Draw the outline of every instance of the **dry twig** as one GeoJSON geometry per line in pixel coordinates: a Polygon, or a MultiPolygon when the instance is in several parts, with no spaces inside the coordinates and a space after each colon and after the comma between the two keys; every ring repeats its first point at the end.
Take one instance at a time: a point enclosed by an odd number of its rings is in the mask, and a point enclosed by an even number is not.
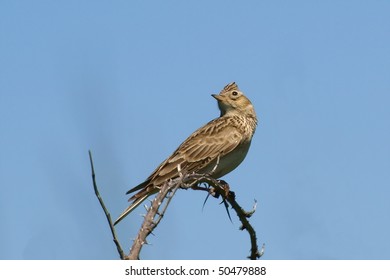
{"type": "Polygon", "coordinates": [[[178,166],[178,170],[181,176],[167,182],[161,186],[160,190],[153,200],[145,215],[144,220],[131,248],[129,255],[125,255],[117,238],[113,224],[109,213],[106,208],[100,195],[97,187],[91,152],[89,151],[90,162],[91,164],[93,184],[96,195],[105,214],[110,227],[114,242],[116,246],[121,259],[135,260],[139,258],[140,252],[144,244],[147,244],[146,238],[152,233],[162,219],[170,202],[178,188],[206,191],[212,196],[217,198],[221,196],[224,204],[227,210],[229,205],[234,209],[242,224],[240,230],[247,230],[250,236],[251,246],[251,253],[248,258],[255,260],[261,257],[264,251],[264,244],[261,251],[258,250],[256,233],[248,220],[256,210],[256,201],[252,210],[248,212],[244,210],[236,201],[234,192],[230,191],[229,185],[224,180],[216,180],[209,174],[181,174],[180,166],[178,166]],[[204,184],[208,185],[206,187],[202,186],[204,184]]]}
{"type": "Polygon", "coordinates": [[[115,228],[114,228],[110,214],[105,206],[105,205],[100,195],[96,182],[95,174],[91,151],[89,151],[89,156],[92,174],[93,187],[94,187],[95,194],[98,199],[101,206],[104,212],[108,222],[113,238],[114,244],[115,242],[116,247],[121,259],[125,259],[125,255],[121,247],[117,237],[116,235],[115,228]]]}
{"type": "Polygon", "coordinates": [[[157,226],[163,217],[172,198],[174,194],[180,185],[176,182],[170,181],[164,184],[156,196],[153,200],[150,207],[148,208],[147,213],[144,218],[144,222],[142,224],[137,236],[134,241],[129,254],[125,259],[134,260],[139,259],[139,255],[142,248],[144,244],[148,244],[146,239],[153,231],[157,226]],[[159,210],[165,198],[166,198],[165,204],[159,213],[159,210]]]}

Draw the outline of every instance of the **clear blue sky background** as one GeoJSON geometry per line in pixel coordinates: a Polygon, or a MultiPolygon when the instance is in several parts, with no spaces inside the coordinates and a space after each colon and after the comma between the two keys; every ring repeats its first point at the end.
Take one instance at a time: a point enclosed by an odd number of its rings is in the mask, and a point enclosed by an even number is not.
{"type": "MultiPolygon", "coordinates": [[[[219,114],[215,100],[209,95],[219,92],[225,84],[235,81],[255,105],[260,121],[250,152],[242,165],[225,178],[236,193],[238,202],[249,210],[258,199],[258,208],[251,221],[257,231],[259,244],[266,244],[264,259],[390,259],[390,1],[337,1],[0,1],[0,259],[118,259],[105,218],[92,189],[87,149],[93,150],[98,185],[108,207],[115,218],[128,204],[125,191],[139,183],[192,132],[219,114]]],[[[203,210],[204,192],[179,191],[162,222],[142,252],[142,259],[243,259],[250,254],[248,233],[237,230],[240,224],[234,214],[232,224],[217,200],[210,199],[203,210]]],[[[142,220],[140,208],[117,226],[120,241],[127,252],[142,220]]]]}

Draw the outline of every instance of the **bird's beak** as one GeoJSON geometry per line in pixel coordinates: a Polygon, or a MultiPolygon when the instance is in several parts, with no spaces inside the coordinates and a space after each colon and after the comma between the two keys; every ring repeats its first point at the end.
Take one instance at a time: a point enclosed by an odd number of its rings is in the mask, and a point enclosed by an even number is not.
{"type": "Polygon", "coordinates": [[[215,94],[210,95],[213,97],[218,101],[222,101],[223,99],[223,97],[221,95],[215,94]]]}

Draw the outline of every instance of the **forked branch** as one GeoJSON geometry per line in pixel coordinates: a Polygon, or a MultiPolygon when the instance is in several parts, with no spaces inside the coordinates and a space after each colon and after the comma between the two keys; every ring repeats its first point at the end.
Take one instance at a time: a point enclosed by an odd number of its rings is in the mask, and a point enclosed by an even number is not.
{"type": "Polygon", "coordinates": [[[160,187],[160,190],[152,201],[150,207],[147,208],[147,213],[135,239],[128,255],[124,253],[118,240],[116,234],[110,215],[104,204],[97,187],[91,151],[89,154],[92,173],[92,177],[95,193],[105,214],[110,227],[114,242],[116,246],[121,259],[135,260],[139,258],[140,252],[142,248],[147,242],[146,238],[151,234],[163,218],[169,204],[175,193],[179,188],[206,191],[215,198],[221,197],[225,206],[228,210],[229,205],[234,209],[242,224],[240,230],[247,230],[250,236],[251,246],[251,253],[248,258],[255,260],[263,256],[264,244],[261,251],[258,250],[256,232],[248,220],[256,210],[256,203],[250,212],[245,211],[236,201],[234,192],[230,191],[229,185],[224,180],[216,180],[209,174],[181,174],[179,165],[178,170],[181,176],[167,182],[160,187]],[[205,188],[204,184],[208,185],[205,188]]]}

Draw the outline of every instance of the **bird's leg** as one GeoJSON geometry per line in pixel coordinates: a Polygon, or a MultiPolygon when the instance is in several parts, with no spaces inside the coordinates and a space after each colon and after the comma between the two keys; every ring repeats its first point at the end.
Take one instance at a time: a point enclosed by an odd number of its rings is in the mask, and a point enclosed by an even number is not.
{"type": "Polygon", "coordinates": [[[197,185],[191,186],[191,189],[196,190],[208,191],[210,188],[209,186],[205,187],[199,185],[199,184],[197,185]]]}
{"type": "Polygon", "coordinates": [[[232,193],[230,190],[229,184],[226,181],[222,180],[218,180],[219,185],[224,192],[224,197],[227,197],[231,195],[235,196],[233,191],[232,193]]]}
{"type": "Polygon", "coordinates": [[[216,188],[212,186],[210,187],[209,188],[209,195],[213,196],[214,198],[218,198],[220,197],[220,193],[216,191],[216,188]]]}
{"type": "Polygon", "coordinates": [[[218,180],[219,193],[217,193],[219,195],[217,196],[222,195],[223,198],[221,204],[223,203],[227,212],[229,219],[232,223],[232,221],[229,210],[229,205],[227,201],[230,196],[233,195],[233,197],[235,196],[234,192],[231,192],[230,189],[229,185],[226,181],[222,180],[218,180]],[[220,193],[221,191],[224,193],[220,193]]]}
{"type": "Polygon", "coordinates": [[[212,170],[210,171],[209,175],[212,175],[216,170],[219,164],[220,159],[220,155],[218,155],[216,163],[212,170]]]}

